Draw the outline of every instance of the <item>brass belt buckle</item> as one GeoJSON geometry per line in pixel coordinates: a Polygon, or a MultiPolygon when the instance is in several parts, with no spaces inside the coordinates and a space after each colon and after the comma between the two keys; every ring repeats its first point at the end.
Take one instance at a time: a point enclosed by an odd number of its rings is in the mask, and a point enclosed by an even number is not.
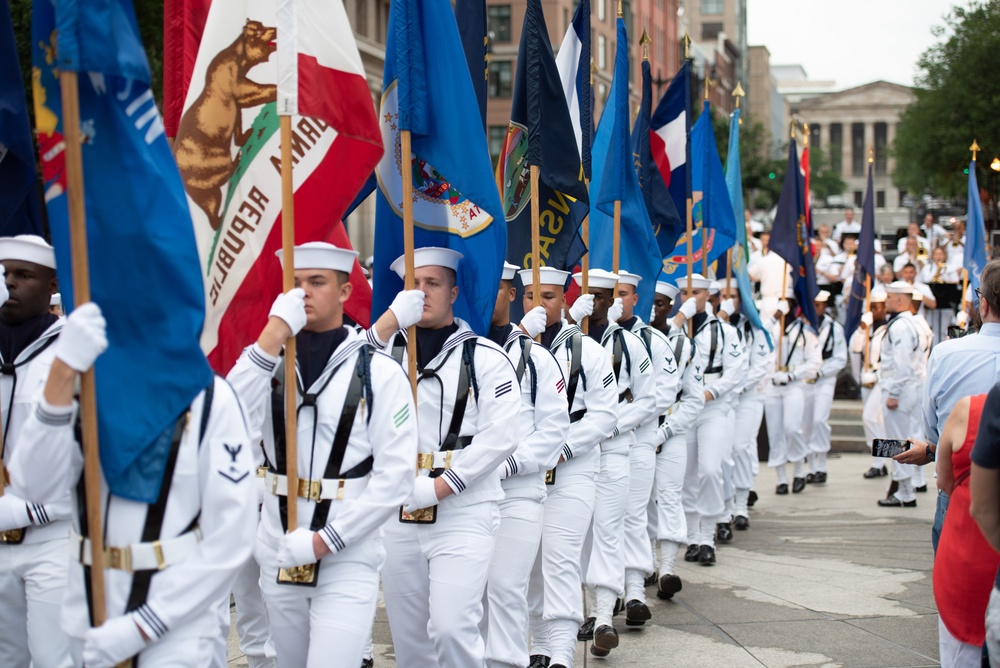
{"type": "Polygon", "coordinates": [[[417,509],[412,512],[406,512],[402,507],[400,508],[399,521],[405,524],[434,524],[436,520],[438,506],[432,506],[428,508],[417,509]]]}
{"type": "Polygon", "coordinates": [[[260,478],[265,478],[268,470],[267,466],[259,466],[257,469],[257,477],[260,478]]]}
{"type": "Polygon", "coordinates": [[[300,479],[298,483],[298,496],[316,502],[320,502],[322,487],[322,480],[306,480],[300,479]]]}
{"type": "Polygon", "coordinates": [[[0,532],[0,543],[7,544],[19,544],[23,541],[24,533],[24,529],[22,528],[0,532]]]}
{"type": "Polygon", "coordinates": [[[555,483],[556,475],[556,469],[554,468],[546,471],[545,476],[545,481],[544,481],[546,485],[552,485],[555,483]]]}
{"type": "Polygon", "coordinates": [[[109,568],[130,572],[132,571],[131,564],[131,556],[129,548],[109,547],[105,549],[105,556],[109,568]]]}
{"type": "Polygon", "coordinates": [[[277,577],[277,584],[281,585],[304,586],[316,586],[318,571],[318,563],[313,563],[294,567],[279,569],[277,577]]]}
{"type": "Polygon", "coordinates": [[[419,470],[424,469],[429,470],[433,469],[433,453],[418,453],[417,458],[417,469],[419,470]]]}

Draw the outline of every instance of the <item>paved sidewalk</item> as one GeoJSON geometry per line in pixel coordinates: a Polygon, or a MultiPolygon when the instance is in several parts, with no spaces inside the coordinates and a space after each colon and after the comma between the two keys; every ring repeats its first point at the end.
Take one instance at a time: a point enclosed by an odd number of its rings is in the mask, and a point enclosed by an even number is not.
{"type": "MultiPolygon", "coordinates": [[[[773,474],[763,466],[758,483],[759,502],[751,512],[751,530],[737,533],[732,545],[719,547],[717,565],[709,567],[683,563],[679,571],[685,589],[670,602],[656,600],[653,588],[648,590],[653,620],[638,632],[625,627],[623,616],[615,619],[622,643],[607,659],[587,658],[587,665],[612,667],[681,666],[769,667],[802,666],[938,666],[936,609],[932,593],[930,532],[935,502],[933,471],[927,468],[931,491],[918,495],[918,508],[882,509],[875,502],[883,496],[889,479],[864,480],[861,475],[869,466],[870,456],[847,454],[830,458],[830,483],[809,487],[800,495],[774,496],[773,474]]],[[[374,632],[377,668],[395,668],[385,610],[380,604],[374,632]]],[[[231,635],[230,666],[246,666],[231,635]]],[[[585,666],[583,643],[579,645],[575,666],[585,666]]]]}

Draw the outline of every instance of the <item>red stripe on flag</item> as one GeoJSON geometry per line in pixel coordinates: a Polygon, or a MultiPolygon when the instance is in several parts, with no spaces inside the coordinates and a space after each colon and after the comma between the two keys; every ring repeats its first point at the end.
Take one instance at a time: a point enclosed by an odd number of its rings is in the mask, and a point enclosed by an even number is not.
{"type": "Polygon", "coordinates": [[[669,187],[671,179],[671,169],[665,143],[661,137],[655,132],[651,130],[649,133],[650,137],[650,147],[652,156],[656,164],[667,187],[669,187]]]}
{"type": "Polygon", "coordinates": [[[172,138],[176,136],[185,100],[211,4],[211,0],[164,0],[164,35],[163,44],[164,66],[163,83],[163,116],[166,135],[172,138]]]}
{"type": "Polygon", "coordinates": [[[370,143],[378,147],[378,157],[372,165],[376,164],[382,153],[382,140],[373,104],[361,104],[358,100],[373,99],[364,76],[323,66],[312,56],[298,53],[299,115],[322,119],[338,131],[341,137],[370,143]]]}

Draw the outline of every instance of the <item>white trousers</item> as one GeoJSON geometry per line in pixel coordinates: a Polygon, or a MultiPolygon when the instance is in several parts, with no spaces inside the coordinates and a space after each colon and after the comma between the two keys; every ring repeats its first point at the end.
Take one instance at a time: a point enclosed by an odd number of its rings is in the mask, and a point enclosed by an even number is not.
{"type": "MultiPolygon", "coordinates": [[[[941,668],[980,668],[982,661],[982,647],[962,642],[953,636],[939,616],[939,655],[941,668]]],[[[994,663],[994,658],[991,651],[990,657],[992,666],[994,663]]]]}
{"type": "Polygon", "coordinates": [[[770,388],[770,394],[766,397],[764,408],[767,420],[767,430],[769,441],[769,451],[768,466],[774,468],[780,467],[790,462],[794,463],[803,462],[807,454],[807,448],[805,434],[805,413],[804,382],[797,381],[785,386],[770,388]]]}
{"type": "Polygon", "coordinates": [[[260,565],[260,584],[274,641],[278,668],[355,668],[359,666],[377,603],[379,570],[386,557],[380,537],[372,535],[321,561],[316,587],[308,587],[277,584],[277,550],[261,537],[261,528],[255,550],[255,557],[260,565]]]}
{"type": "Polygon", "coordinates": [[[985,618],[986,640],[991,668],[1000,668],[1000,591],[994,587],[991,591],[985,618]]]}
{"type": "MultiPolygon", "coordinates": [[[[688,454],[686,434],[669,437],[663,444],[660,452],[656,457],[655,488],[656,508],[656,529],[655,538],[661,541],[669,541],[677,545],[686,544],[688,539],[688,529],[682,499],[688,454]]],[[[662,574],[673,573],[673,563],[663,557],[663,546],[661,545],[661,560],[656,565],[662,574]]]]}
{"type": "Polygon", "coordinates": [[[532,570],[529,588],[529,611],[531,643],[530,654],[540,654],[551,657],[553,663],[561,663],[571,668],[578,627],[584,621],[582,588],[583,578],[582,567],[584,543],[592,521],[596,497],[596,478],[600,455],[597,447],[590,451],[557,466],[555,482],[547,487],[547,496],[543,509],[541,545],[532,570]]]}
{"type": "Polygon", "coordinates": [[[249,668],[275,668],[275,649],[270,633],[270,627],[260,585],[260,569],[255,559],[251,556],[238,571],[232,589],[235,606],[235,623],[241,649],[247,660],[249,668]]]}
{"type": "Polygon", "coordinates": [[[653,488],[656,469],[656,442],[661,431],[657,430],[652,433],[639,436],[629,455],[629,481],[624,522],[624,559],[626,572],[633,571],[641,573],[644,578],[653,573],[654,568],[652,551],[647,530],[648,508],[653,488]]]}
{"type": "Polygon", "coordinates": [[[764,402],[763,397],[754,391],[743,395],[739,400],[735,412],[734,443],[733,460],[734,464],[733,475],[733,484],[737,490],[751,490],[754,486],[756,472],[754,464],[758,458],[757,437],[760,427],[764,410],[764,402]]]}
{"type": "Polygon", "coordinates": [[[486,664],[491,668],[511,667],[522,668],[529,663],[528,640],[528,586],[532,568],[541,541],[543,505],[538,498],[510,496],[499,503],[500,523],[487,583],[487,613],[484,617],[485,624],[481,625],[486,641],[486,664]]]}
{"type": "Polygon", "coordinates": [[[726,451],[731,448],[733,433],[733,415],[727,402],[723,400],[717,400],[708,403],[699,415],[695,423],[686,435],[687,447],[687,457],[683,493],[684,512],[688,515],[688,530],[689,542],[705,545],[714,545],[714,535],[715,523],[725,510],[723,475],[722,466],[726,451]]]}
{"type": "MultiPolygon", "coordinates": [[[[398,668],[482,668],[485,664],[485,646],[479,628],[483,612],[483,597],[496,536],[500,522],[497,502],[482,502],[464,506],[446,505],[438,509],[436,524],[404,524],[392,517],[384,527],[384,536],[387,558],[382,574],[383,591],[398,668]]],[[[370,621],[370,613],[363,621],[370,621]]]]}
{"type": "Polygon", "coordinates": [[[836,386],[836,377],[819,379],[815,384],[806,386],[811,388],[811,395],[812,415],[811,430],[808,445],[809,452],[813,454],[825,454],[829,452],[831,447],[831,439],[830,414],[836,386]]]}
{"type": "MultiPolygon", "coordinates": [[[[882,405],[882,414],[884,422],[886,437],[894,439],[906,439],[910,437],[914,411],[919,413],[917,387],[909,387],[904,389],[898,398],[899,406],[895,409],[890,409],[885,406],[887,397],[884,392],[880,392],[882,405]]],[[[896,496],[904,501],[914,500],[912,479],[917,473],[919,466],[893,462],[893,480],[900,483],[896,496]]]]}
{"type": "Polygon", "coordinates": [[[730,521],[733,501],[735,495],[734,472],[735,465],[734,456],[736,436],[735,431],[735,410],[731,404],[726,419],[732,429],[728,434],[728,438],[724,441],[723,448],[722,462],[724,511],[716,520],[724,524],[730,521]]]}
{"type": "Polygon", "coordinates": [[[593,516],[592,543],[586,575],[587,586],[608,590],[620,597],[624,592],[624,577],[625,561],[623,552],[624,542],[624,525],[630,477],[630,448],[601,453],[599,470],[596,480],[596,503],[593,516]]]}
{"type": "Polygon", "coordinates": [[[62,668],[74,665],[71,655],[70,638],[61,630],[60,619],[66,584],[69,554],[69,539],[68,538],[17,545],[0,544],[0,666],[12,668],[62,668]]]}

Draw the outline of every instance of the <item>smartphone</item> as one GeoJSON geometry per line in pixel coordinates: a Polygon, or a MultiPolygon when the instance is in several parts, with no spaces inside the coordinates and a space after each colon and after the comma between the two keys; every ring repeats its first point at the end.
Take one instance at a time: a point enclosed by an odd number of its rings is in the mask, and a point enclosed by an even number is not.
{"type": "Polygon", "coordinates": [[[873,438],[872,453],[873,457],[887,458],[891,458],[910,449],[911,445],[909,440],[873,438]]]}

